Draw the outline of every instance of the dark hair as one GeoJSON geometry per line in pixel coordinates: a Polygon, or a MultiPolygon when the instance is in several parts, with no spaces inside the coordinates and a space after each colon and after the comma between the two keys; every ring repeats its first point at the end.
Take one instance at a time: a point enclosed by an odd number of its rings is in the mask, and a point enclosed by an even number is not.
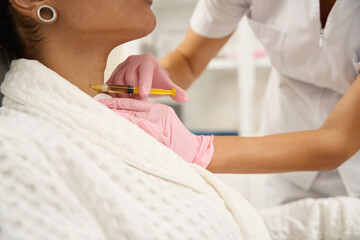
{"type": "Polygon", "coordinates": [[[16,30],[16,25],[10,11],[10,4],[8,0],[0,0],[0,43],[4,60],[9,64],[13,59],[22,58],[24,46],[21,40],[19,35],[16,30]]]}
{"type": "Polygon", "coordinates": [[[35,45],[42,40],[39,30],[40,26],[36,21],[31,18],[16,12],[11,6],[8,0],[0,0],[0,45],[2,49],[2,54],[5,62],[9,65],[12,60],[25,57],[35,49],[35,45]]]}

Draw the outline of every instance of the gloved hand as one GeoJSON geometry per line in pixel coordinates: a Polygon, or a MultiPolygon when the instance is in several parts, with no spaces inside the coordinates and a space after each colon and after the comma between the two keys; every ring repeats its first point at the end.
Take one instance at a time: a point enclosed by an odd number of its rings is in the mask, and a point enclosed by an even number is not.
{"type": "Polygon", "coordinates": [[[166,146],[170,148],[180,156],[187,162],[194,163],[206,168],[212,159],[214,152],[213,136],[199,136],[191,133],[181,122],[172,108],[166,105],[133,99],[127,98],[111,98],[99,100],[99,101],[117,113],[140,127],[146,132],[151,135],[166,146]]]}
{"type": "MultiPolygon", "coordinates": [[[[112,84],[131,85],[139,88],[140,93],[139,95],[135,94],[131,97],[143,100],[148,96],[151,88],[158,88],[167,90],[176,89],[176,94],[172,99],[178,102],[186,102],[188,98],[186,91],[174,84],[169,77],[167,71],[161,68],[156,58],[147,52],[146,54],[129,56],[127,59],[116,68],[107,82],[108,84],[112,84]]],[[[115,96],[120,97],[120,94],[115,96]]]]}

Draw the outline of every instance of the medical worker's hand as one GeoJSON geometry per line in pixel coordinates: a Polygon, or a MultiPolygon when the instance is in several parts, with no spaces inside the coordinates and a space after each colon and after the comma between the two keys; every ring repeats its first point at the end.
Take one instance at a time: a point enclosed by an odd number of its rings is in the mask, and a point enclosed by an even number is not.
{"type": "MultiPolygon", "coordinates": [[[[112,84],[131,85],[139,88],[140,94],[133,94],[132,98],[142,99],[142,100],[148,97],[151,88],[158,88],[167,90],[176,89],[176,94],[172,99],[178,102],[186,102],[188,98],[186,91],[174,84],[171,80],[166,70],[162,69],[159,65],[158,61],[152,54],[147,53],[142,55],[136,55],[130,56],[122,63],[116,68],[107,82],[108,84],[112,84]]],[[[119,97],[124,97],[123,93],[122,95],[116,95],[119,97]]]]}
{"type": "Polygon", "coordinates": [[[120,115],[137,125],[160,142],[171,149],[188,162],[194,163],[206,168],[212,159],[214,153],[213,136],[199,136],[191,133],[181,122],[172,108],[166,105],[128,98],[113,98],[111,99],[103,99],[99,101],[120,115]]]}

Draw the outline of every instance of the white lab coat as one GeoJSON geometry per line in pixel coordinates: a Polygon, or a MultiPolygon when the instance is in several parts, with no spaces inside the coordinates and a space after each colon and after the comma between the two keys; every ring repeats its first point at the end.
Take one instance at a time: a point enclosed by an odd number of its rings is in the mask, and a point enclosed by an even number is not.
{"type": "MultiPolygon", "coordinates": [[[[265,96],[261,128],[261,135],[313,129],[319,128],[338,101],[348,89],[360,70],[360,0],[338,0],[329,14],[325,28],[321,29],[319,0],[290,1],[286,0],[200,0],[191,19],[191,27],[197,33],[205,37],[218,38],[226,36],[233,32],[244,14],[246,15],[250,26],[259,40],[264,46],[274,67],[272,71],[265,96]]],[[[288,189],[287,193],[279,186],[271,197],[274,204],[305,197],[315,197],[307,194],[317,181],[326,181],[327,176],[330,180],[336,178],[341,182],[328,195],[341,195],[360,196],[360,157],[358,153],[333,172],[325,173],[310,172],[288,173],[274,176],[279,184],[271,184],[276,187],[285,182],[294,186],[288,189]],[[295,199],[285,196],[298,195],[295,199]],[[291,193],[298,190],[300,193],[291,193]]]]}

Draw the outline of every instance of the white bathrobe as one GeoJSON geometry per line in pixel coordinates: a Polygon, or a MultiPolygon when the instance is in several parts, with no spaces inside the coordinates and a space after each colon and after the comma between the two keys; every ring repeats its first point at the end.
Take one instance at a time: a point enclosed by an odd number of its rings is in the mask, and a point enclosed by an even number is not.
{"type": "Polygon", "coordinates": [[[172,151],[164,146],[135,125],[100,104],[60,76],[37,61],[21,59],[13,62],[0,89],[5,94],[3,106],[0,110],[0,239],[31,239],[36,240],[97,239],[167,239],[269,239],[269,235],[262,219],[253,207],[237,193],[222,183],[212,174],[197,166],[187,163],[172,151]]]}

